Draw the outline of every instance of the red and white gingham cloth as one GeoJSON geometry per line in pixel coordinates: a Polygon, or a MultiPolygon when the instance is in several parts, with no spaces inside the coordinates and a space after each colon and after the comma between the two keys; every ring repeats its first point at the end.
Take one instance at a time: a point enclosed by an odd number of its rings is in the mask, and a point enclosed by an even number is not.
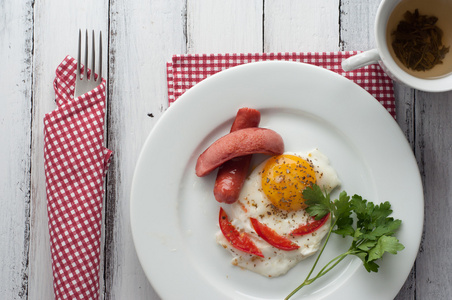
{"type": "Polygon", "coordinates": [[[187,90],[204,79],[218,72],[235,66],[252,62],[273,60],[296,61],[316,65],[335,72],[353,81],[367,91],[379,101],[395,119],[395,103],[392,80],[386,75],[379,65],[372,65],[356,70],[348,72],[344,72],[341,66],[341,62],[347,58],[360,52],[357,51],[343,51],[341,52],[328,52],[316,53],[312,52],[296,53],[258,53],[236,54],[198,54],[174,55],[171,62],[167,62],[168,101],[170,105],[187,90]]]}
{"type": "Polygon", "coordinates": [[[104,178],[112,152],[104,147],[105,80],[93,90],[75,99],[73,97],[75,81],[76,60],[67,56],[57,68],[54,84],[57,108],[44,116],[44,148],[47,203],[55,299],[99,299],[99,280],[101,229],[104,178]]]}

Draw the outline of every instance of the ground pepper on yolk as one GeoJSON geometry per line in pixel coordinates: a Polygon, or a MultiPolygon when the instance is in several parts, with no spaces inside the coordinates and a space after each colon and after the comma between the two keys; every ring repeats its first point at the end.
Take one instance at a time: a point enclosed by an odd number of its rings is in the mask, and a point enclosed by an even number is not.
{"type": "Polygon", "coordinates": [[[289,211],[297,211],[306,207],[305,200],[302,195],[303,189],[316,183],[316,178],[312,163],[309,161],[294,155],[283,154],[269,159],[262,172],[262,183],[263,191],[274,206],[282,210],[289,211]]]}

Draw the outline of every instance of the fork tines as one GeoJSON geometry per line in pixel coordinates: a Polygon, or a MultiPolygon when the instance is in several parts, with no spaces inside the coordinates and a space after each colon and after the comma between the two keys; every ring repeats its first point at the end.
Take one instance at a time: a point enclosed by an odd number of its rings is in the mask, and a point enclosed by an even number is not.
{"type": "Polygon", "coordinates": [[[81,30],[79,30],[78,49],[77,63],[76,78],[76,83],[74,97],[77,97],[93,89],[97,86],[102,82],[102,33],[100,30],[99,37],[99,52],[98,56],[99,64],[99,69],[97,79],[95,78],[96,66],[95,35],[93,29],[92,34],[91,72],[88,79],[88,47],[89,49],[88,40],[88,30],[86,30],[85,37],[84,66],[83,77],[81,75],[81,53],[82,35],[81,30]]]}

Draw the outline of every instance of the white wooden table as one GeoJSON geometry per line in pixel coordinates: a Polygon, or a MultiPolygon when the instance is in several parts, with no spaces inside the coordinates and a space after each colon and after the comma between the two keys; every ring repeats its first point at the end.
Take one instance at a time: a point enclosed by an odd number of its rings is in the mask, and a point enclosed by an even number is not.
{"type": "MultiPolygon", "coordinates": [[[[374,48],[373,20],[380,0],[180,0],[48,1],[36,0],[0,1],[0,155],[0,299],[53,299],[43,160],[43,115],[55,108],[53,82],[56,67],[67,54],[76,57],[78,28],[102,30],[104,34],[104,57],[108,57],[108,64],[104,64],[104,75],[108,78],[107,139],[107,147],[114,151],[114,158],[108,174],[105,199],[101,277],[102,299],[159,299],[145,277],[137,258],[131,236],[129,212],[129,193],[136,160],[146,137],[167,107],[167,97],[165,64],[173,54],[198,53],[365,50],[374,48]]],[[[451,225],[452,212],[452,92],[435,94],[421,92],[395,84],[397,120],[414,152],[422,175],[425,197],[425,224],[421,247],[414,268],[396,299],[450,299],[452,292],[451,278],[452,264],[452,240],[451,225]]]]}

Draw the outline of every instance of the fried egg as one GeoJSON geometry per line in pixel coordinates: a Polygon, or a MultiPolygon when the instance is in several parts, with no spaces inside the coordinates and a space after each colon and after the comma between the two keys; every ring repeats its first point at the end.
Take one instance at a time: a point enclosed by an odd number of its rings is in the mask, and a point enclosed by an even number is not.
{"type": "Polygon", "coordinates": [[[331,166],[327,157],[317,149],[304,153],[287,153],[269,158],[254,169],[245,181],[238,200],[232,204],[223,206],[232,225],[241,233],[246,233],[261,251],[264,257],[256,256],[237,249],[231,245],[220,230],[216,235],[217,243],[229,251],[232,256],[232,264],[268,277],[275,277],[285,274],[300,261],[314,254],[319,248],[322,240],[328,231],[330,222],[326,222],[315,231],[301,236],[294,236],[290,234],[294,229],[314,221],[304,209],[305,205],[302,193],[303,189],[315,183],[327,192],[331,191],[340,184],[336,171],[331,166]],[[251,217],[269,227],[278,234],[297,244],[300,248],[289,251],[279,249],[271,245],[258,235],[250,221],[251,217]]]}

